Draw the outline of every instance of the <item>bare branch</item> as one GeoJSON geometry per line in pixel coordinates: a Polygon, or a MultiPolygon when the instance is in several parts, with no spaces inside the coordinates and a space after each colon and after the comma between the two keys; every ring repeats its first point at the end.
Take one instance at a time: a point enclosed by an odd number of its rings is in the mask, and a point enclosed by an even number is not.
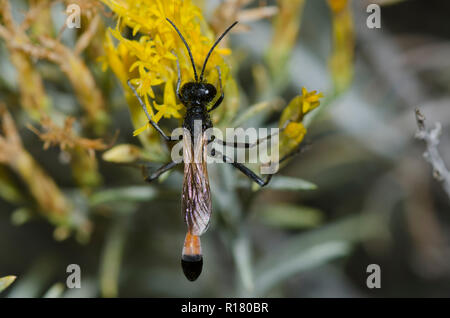
{"type": "Polygon", "coordinates": [[[443,184],[443,187],[447,194],[450,199],[450,173],[446,167],[445,163],[440,155],[438,150],[439,140],[440,135],[442,130],[442,126],[440,123],[436,123],[434,128],[428,131],[425,124],[425,118],[418,108],[415,112],[418,129],[416,134],[416,138],[424,141],[426,145],[427,150],[424,154],[424,158],[430,163],[433,169],[433,176],[439,181],[443,184]]]}

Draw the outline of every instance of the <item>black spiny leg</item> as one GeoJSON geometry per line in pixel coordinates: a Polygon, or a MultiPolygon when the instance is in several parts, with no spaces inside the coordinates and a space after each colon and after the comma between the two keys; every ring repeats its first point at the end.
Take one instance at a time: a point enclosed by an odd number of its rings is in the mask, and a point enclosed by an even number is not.
{"type": "Polygon", "coordinates": [[[280,130],[272,134],[262,138],[260,138],[253,142],[246,142],[242,143],[236,142],[231,142],[225,141],[215,138],[214,138],[210,141],[213,141],[227,147],[240,148],[250,149],[255,147],[257,146],[261,143],[269,140],[273,137],[280,134],[280,132],[284,131],[289,123],[292,121],[288,120],[283,126],[280,130]]]}
{"type": "MultiPolygon", "coordinates": [[[[266,186],[271,180],[274,174],[270,174],[264,179],[242,164],[234,162],[228,157],[222,154],[213,148],[211,154],[214,158],[217,155],[221,156],[223,161],[231,165],[239,170],[243,173],[249,178],[255,182],[261,187],[266,186]]],[[[301,153],[311,146],[308,142],[307,144],[302,144],[279,160],[280,164],[289,159],[301,153]]]]}
{"type": "Polygon", "coordinates": [[[242,148],[249,149],[253,148],[257,146],[261,143],[265,141],[269,140],[273,137],[279,134],[279,132],[277,132],[262,138],[258,139],[254,142],[246,142],[242,143],[236,142],[231,142],[225,141],[215,138],[211,140],[223,146],[236,148],[242,148]]]}
{"type": "Polygon", "coordinates": [[[163,130],[159,127],[157,123],[152,120],[150,115],[147,110],[145,104],[137,93],[135,88],[131,83],[129,79],[127,82],[128,85],[131,89],[138,100],[146,115],[149,121],[149,122],[158,132],[166,141],[179,141],[179,139],[170,137],[165,134],[163,130]]]}
{"type": "Polygon", "coordinates": [[[175,167],[178,163],[172,161],[166,164],[159,168],[155,171],[149,176],[146,172],[147,169],[144,165],[143,167],[145,179],[145,181],[150,183],[155,180],[159,178],[161,175],[175,167]]]}
{"type": "Polygon", "coordinates": [[[222,85],[221,71],[219,66],[217,66],[217,69],[219,77],[219,86],[221,93],[220,97],[219,98],[215,103],[208,111],[209,112],[213,111],[214,110],[220,106],[224,99],[224,93],[222,85]]]}
{"type": "Polygon", "coordinates": [[[251,179],[255,182],[261,187],[263,187],[267,185],[271,180],[273,176],[273,174],[269,174],[265,179],[265,180],[261,177],[257,175],[251,170],[242,164],[232,162],[231,164],[236,168],[246,175],[247,177],[251,179]]]}
{"type": "Polygon", "coordinates": [[[271,174],[266,177],[265,180],[261,177],[256,174],[251,170],[242,164],[234,162],[228,157],[213,149],[212,156],[216,156],[216,154],[222,157],[222,160],[226,163],[230,164],[234,167],[241,171],[243,173],[249,178],[255,182],[261,187],[263,187],[267,185],[270,181],[271,180],[273,175],[271,174]]]}

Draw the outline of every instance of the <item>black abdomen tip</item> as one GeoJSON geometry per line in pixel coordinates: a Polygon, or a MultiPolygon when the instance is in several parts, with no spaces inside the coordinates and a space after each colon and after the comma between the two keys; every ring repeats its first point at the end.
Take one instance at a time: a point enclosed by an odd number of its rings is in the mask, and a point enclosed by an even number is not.
{"type": "Polygon", "coordinates": [[[184,273],[186,277],[189,281],[195,281],[200,275],[202,271],[203,263],[202,255],[183,255],[181,261],[182,268],[184,273]]]}

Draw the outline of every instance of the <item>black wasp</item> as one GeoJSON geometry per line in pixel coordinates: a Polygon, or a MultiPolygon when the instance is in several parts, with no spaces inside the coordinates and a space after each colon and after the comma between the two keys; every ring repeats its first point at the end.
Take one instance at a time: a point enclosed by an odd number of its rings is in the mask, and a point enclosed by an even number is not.
{"type": "MultiPolygon", "coordinates": [[[[215,86],[205,81],[204,76],[206,65],[214,49],[224,37],[238,22],[233,23],[216,41],[206,56],[200,76],[198,76],[194,60],[189,46],[180,31],[171,20],[165,19],[171,24],[182,40],[189,54],[194,74],[195,81],[186,83],[181,88],[181,73],[178,60],[178,78],[176,90],[177,97],[186,108],[186,114],[184,119],[183,126],[185,132],[182,137],[183,143],[184,178],[182,196],[182,212],[188,228],[182,252],[181,264],[185,275],[190,281],[196,280],[202,271],[203,261],[200,239],[199,237],[206,232],[209,224],[212,210],[210,189],[206,162],[207,154],[207,144],[213,140],[206,138],[205,130],[212,127],[212,123],[209,113],[220,106],[224,98],[220,69],[218,67],[220,95],[211,108],[207,109],[217,96],[217,90],[215,86]],[[193,126],[196,121],[200,121],[202,129],[196,133],[193,126]]],[[[268,184],[273,175],[268,175],[265,180],[243,165],[235,162],[223,154],[215,152],[213,156],[221,156],[222,161],[232,165],[262,187],[268,184]]],[[[180,141],[178,139],[167,136],[161,128],[152,119],[133,85],[128,80],[128,84],[138,99],[147,116],[150,123],[166,141],[180,141]]],[[[149,182],[156,180],[165,172],[175,167],[179,163],[172,161],[159,168],[145,179],[149,182]]],[[[239,144],[232,142],[231,146],[250,148],[258,144],[261,140],[251,143],[239,144]]],[[[225,142],[220,141],[224,146],[229,145],[225,142]]]]}

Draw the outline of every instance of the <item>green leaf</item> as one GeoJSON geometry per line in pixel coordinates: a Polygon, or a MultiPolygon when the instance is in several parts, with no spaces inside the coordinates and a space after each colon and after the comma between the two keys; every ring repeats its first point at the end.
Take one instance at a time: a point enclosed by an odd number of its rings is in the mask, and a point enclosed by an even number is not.
{"type": "Polygon", "coordinates": [[[7,288],[15,281],[17,277],[15,276],[5,276],[7,277],[0,278],[0,292],[1,292],[7,288]]]}
{"type": "Polygon", "coordinates": [[[129,230],[130,222],[129,216],[125,215],[119,218],[116,218],[114,223],[110,229],[110,231],[106,238],[105,245],[102,253],[100,269],[100,285],[103,298],[104,297],[117,297],[119,289],[119,277],[122,264],[126,238],[129,230]]]}
{"type": "Polygon", "coordinates": [[[124,201],[131,202],[143,202],[148,201],[154,198],[158,194],[157,190],[149,186],[133,186],[129,187],[126,187],[111,189],[100,191],[96,193],[91,196],[90,201],[91,205],[95,206],[96,205],[114,202],[120,202],[124,201]]]}
{"type": "Polygon", "coordinates": [[[251,119],[255,116],[263,112],[267,112],[267,113],[279,110],[280,103],[281,104],[279,99],[275,99],[275,100],[267,102],[267,101],[262,102],[251,106],[245,110],[242,114],[240,114],[232,124],[231,126],[234,127],[239,127],[251,119]]]}
{"type": "Polygon", "coordinates": [[[43,297],[46,298],[59,298],[61,297],[63,293],[65,288],[64,284],[60,283],[55,283],[55,284],[51,286],[49,290],[45,293],[43,297]]]}
{"type": "Polygon", "coordinates": [[[290,204],[271,204],[264,207],[256,213],[256,218],[265,224],[276,227],[291,229],[299,229],[315,227],[321,224],[323,219],[323,215],[321,211],[310,207],[289,205],[290,204]]]}
{"type": "Polygon", "coordinates": [[[381,215],[369,213],[350,217],[312,231],[294,236],[288,241],[275,249],[270,251],[257,265],[255,269],[255,289],[257,296],[263,296],[275,286],[283,281],[296,274],[324,264],[334,259],[342,257],[348,254],[355,243],[368,239],[379,236],[381,226],[385,221],[381,215]]]}
{"type": "Polygon", "coordinates": [[[283,176],[274,176],[274,177],[268,185],[267,188],[271,189],[280,190],[298,191],[301,190],[313,190],[318,189],[316,185],[308,181],[298,178],[283,176]]]}
{"type": "Polygon", "coordinates": [[[293,253],[290,257],[283,260],[284,261],[279,260],[276,265],[259,274],[256,283],[257,296],[262,296],[278,283],[292,276],[297,273],[305,271],[314,268],[338,258],[343,257],[349,254],[352,246],[349,242],[335,241],[316,245],[306,248],[302,251],[293,253]]]}

